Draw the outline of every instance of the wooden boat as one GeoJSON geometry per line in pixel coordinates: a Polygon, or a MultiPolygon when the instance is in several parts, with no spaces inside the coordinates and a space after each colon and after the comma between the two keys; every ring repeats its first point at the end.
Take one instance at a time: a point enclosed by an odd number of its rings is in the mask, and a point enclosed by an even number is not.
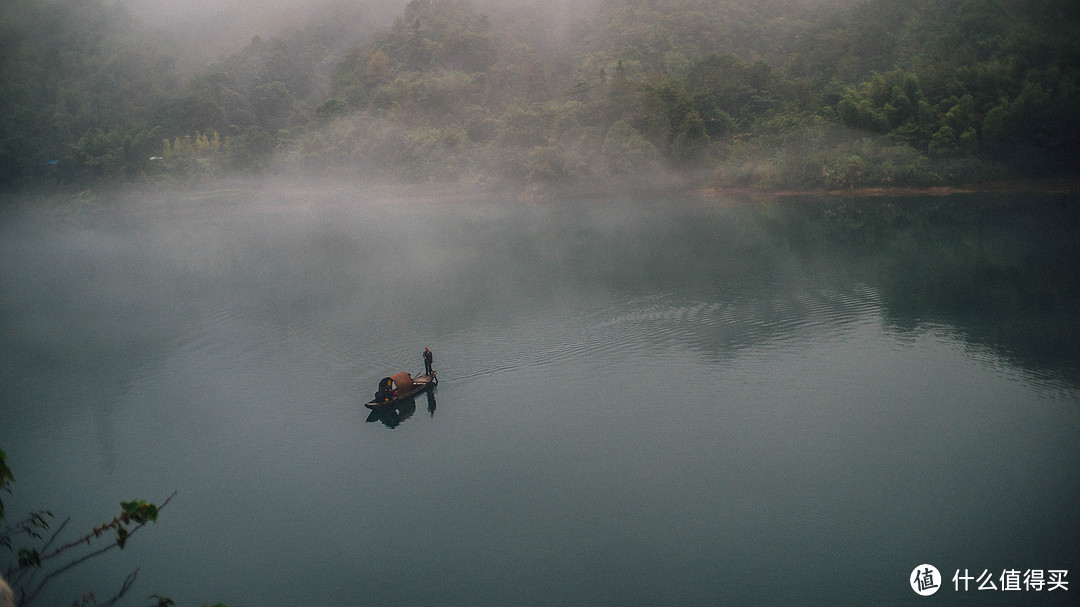
{"type": "Polygon", "coordinates": [[[438,383],[437,374],[433,371],[432,373],[414,377],[404,372],[397,373],[383,378],[379,383],[379,388],[374,399],[366,404],[367,408],[374,409],[394,405],[411,398],[419,394],[438,383]]]}

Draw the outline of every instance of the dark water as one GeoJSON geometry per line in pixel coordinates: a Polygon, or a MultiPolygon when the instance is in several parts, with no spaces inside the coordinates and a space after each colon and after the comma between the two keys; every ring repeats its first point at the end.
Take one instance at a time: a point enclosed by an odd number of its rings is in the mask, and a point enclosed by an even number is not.
{"type": "Polygon", "coordinates": [[[148,594],[166,594],[182,605],[607,605],[1070,604],[1080,591],[1080,206],[1074,198],[1011,195],[853,201],[597,200],[531,205],[499,202],[396,203],[366,194],[273,192],[170,202],[150,198],[104,211],[5,211],[0,217],[0,443],[17,478],[7,517],[42,507],[72,518],[70,536],[113,518],[122,499],[174,500],[130,545],[53,581],[39,605],[66,605],[89,590],[107,597],[136,566],[140,577],[126,604],[145,605],[148,594]],[[431,347],[442,380],[435,393],[375,420],[363,406],[385,373],[421,370],[423,347],[431,347]],[[956,569],[999,576],[1007,570],[1068,570],[1066,591],[955,591],[951,579],[956,569]],[[913,568],[927,562],[942,570],[945,588],[930,598],[919,597],[908,584],[913,568]]]}

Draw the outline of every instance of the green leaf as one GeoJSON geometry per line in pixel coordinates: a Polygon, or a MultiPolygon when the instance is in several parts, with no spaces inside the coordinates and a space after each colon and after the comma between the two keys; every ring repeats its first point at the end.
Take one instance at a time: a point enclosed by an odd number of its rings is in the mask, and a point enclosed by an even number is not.
{"type": "Polygon", "coordinates": [[[124,548],[128,537],[130,533],[123,527],[119,527],[117,531],[117,545],[122,549],[124,548]]]}
{"type": "Polygon", "coordinates": [[[128,502],[121,502],[121,506],[125,515],[132,520],[140,524],[148,522],[156,522],[158,514],[158,507],[143,500],[135,500],[128,502]]]}
{"type": "Polygon", "coordinates": [[[14,482],[14,478],[12,472],[6,463],[6,453],[2,450],[0,450],[0,486],[8,482],[14,482]]]}
{"type": "Polygon", "coordinates": [[[18,553],[18,564],[19,568],[24,568],[32,566],[39,568],[41,567],[40,554],[36,549],[20,549],[18,553]]]}
{"type": "MultiPolygon", "coordinates": [[[[0,491],[4,491],[11,493],[9,484],[14,482],[14,478],[12,472],[6,464],[6,455],[4,451],[0,449],[0,491]]],[[[0,499],[0,521],[4,520],[4,513],[5,513],[3,501],[0,499]]]]}

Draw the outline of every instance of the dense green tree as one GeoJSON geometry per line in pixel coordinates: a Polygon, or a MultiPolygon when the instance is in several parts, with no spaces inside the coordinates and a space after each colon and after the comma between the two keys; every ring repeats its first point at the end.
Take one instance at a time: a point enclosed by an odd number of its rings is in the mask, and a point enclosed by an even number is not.
{"type": "Polygon", "coordinates": [[[71,157],[77,167],[81,169],[85,177],[99,180],[144,175],[150,170],[151,158],[158,150],[158,140],[159,128],[149,129],[139,122],[106,131],[95,129],[86,133],[74,144],[71,157]]]}
{"type": "MultiPolygon", "coordinates": [[[[560,25],[536,23],[544,3],[508,6],[488,0],[412,0],[389,28],[360,37],[361,25],[314,20],[305,26],[254,37],[240,49],[180,76],[177,37],[145,27],[119,4],[103,0],[9,0],[0,9],[0,185],[210,176],[236,171],[311,170],[411,180],[503,184],[577,182],[664,166],[700,176],[703,168],[719,183],[773,187],[843,187],[924,183],[975,178],[994,165],[996,174],[1073,174],[1080,166],[1080,119],[1074,103],[1080,88],[1080,9],[1073,0],[768,0],[755,4],[726,0],[599,0],[568,11],[560,25]]],[[[185,32],[195,41],[207,32],[185,32]]]]}
{"type": "MultiPolygon", "coordinates": [[[[97,132],[125,131],[131,123],[148,122],[158,106],[175,95],[179,82],[175,59],[162,50],[162,35],[137,22],[123,6],[100,0],[54,0],[48,3],[31,0],[6,0],[0,4],[0,112],[0,187],[41,177],[44,164],[56,161],[62,174],[69,178],[99,174],[109,163],[102,155],[77,156],[74,146],[86,136],[83,151],[102,142],[97,132]],[[93,159],[98,164],[88,172],[78,165],[79,158],[93,159]]],[[[108,174],[127,175],[132,171],[109,169],[108,174]]]]}
{"type": "Polygon", "coordinates": [[[645,137],[626,121],[618,121],[607,132],[603,142],[601,150],[607,171],[614,175],[623,176],[629,176],[646,172],[659,162],[660,156],[656,148],[645,137]]]}
{"type": "Polygon", "coordinates": [[[703,161],[708,150],[710,140],[706,130],[705,122],[695,106],[693,97],[686,91],[681,82],[668,80],[654,85],[647,85],[643,92],[645,99],[645,111],[641,121],[644,131],[652,136],[660,149],[677,165],[693,165],[703,161]]]}

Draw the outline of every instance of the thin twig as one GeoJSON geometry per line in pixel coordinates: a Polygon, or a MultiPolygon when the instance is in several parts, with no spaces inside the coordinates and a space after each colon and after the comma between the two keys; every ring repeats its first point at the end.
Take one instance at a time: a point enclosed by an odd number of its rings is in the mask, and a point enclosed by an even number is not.
{"type": "MultiPolygon", "coordinates": [[[[88,544],[99,535],[92,533],[84,537],[55,549],[52,553],[40,556],[40,561],[45,561],[54,557],[69,549],[73,548],[85,543],[88,544]]],[[[164,508],[177,493],[175,490],[158,508],[159,511],[164,508]]],[[[119,526],[119,516],[110,523],[105,524],[119,526]]],[[[132,532],[141,527],[146,523],[141,523],[133,528],[132,532]]]]}
{"type": "MultiPolygon", "coordinates": [[[[24,567],[20,567],[18,561],[9,566],[4,576],[10,583],[24,585],[34,578],[36,574],[40,571],[38,568],[24,567]],[[23,582],[24,576],[29,578],[27,582],[23,582]]],[[[50,537],[43,546],[42,550],[46,549],[60,534],[70,521],[71,517],[68,517],[53,531],[50,537]]],[[[30,518],[28,522],[34,519],[30,518]]]]}
{"type": "Polygon", "coordinates": [[[126,578],[119,592],[105,603],[98,603],[99,607],[110,607],[123,597],[133,585],[140,570],[137,568],[126,578]]]}
{"type": "MultiPolygon", "coordinates": [[[[0,531],[0,539],[5,540],[9,548],[11,547],[11,539],[21,532],[36,538],[40,539],[41,536],[31,531],[32,528],[37,527],[45,529],[49,529],[49,525],[42,523],[36,523],[36,521],[44,521],[45,515],[52,517],[52,513],[47,511],[39,511],[32,514],[23,521],[11,526],[6,527],[0,531]]],[[[52,537],[55,538],[59,530],[54,532],[52,537]]]]}
{"type": "MultiPolygon", "coordinates": [[[[47,574],[31,592],[24,594],[24,598],[19,604],[25,606],[32,602],[45,585],[53,578],[67,571],[88,560],[120,546],[117,542],[113,542],[95,551],[73,560],[62,567],[47,574]]],[[[49,557],[56,556],[59,552],[86,542],[86,537],[78,542],[74,542],[54,551],[49,557]]],[[[146,525],[148,521],[135,525],[128,534],[129,538],[146,525]]],[[[159,512],[166,506],[177,493],[175,490],[158,508],[159,512]]]]}
{"type": "Polygon", "coordinates": [[[52,535],[48,541],[42,546],[41,551],[46,550],[55,540],[60,534],[70,521],[71,520],[70,516],[63,521],[52,535]]]}

